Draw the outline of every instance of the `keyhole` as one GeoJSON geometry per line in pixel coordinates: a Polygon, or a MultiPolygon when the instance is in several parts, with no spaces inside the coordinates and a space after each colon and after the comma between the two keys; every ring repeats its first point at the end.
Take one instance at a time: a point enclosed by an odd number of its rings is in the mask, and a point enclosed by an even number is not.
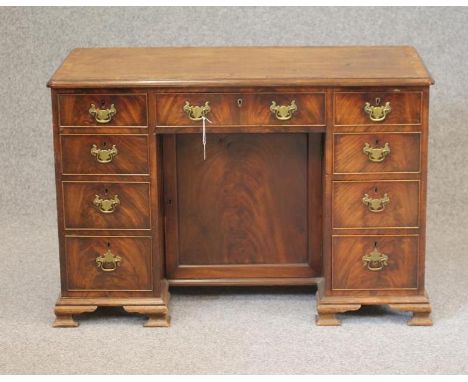
{"type": "Polygon", "coordinates": [[[375,100],[377,106],[380,104],[381,100],[378,96],[375,100]]]}
{"type": "Polygon", "coordinates": [[[170,199],[168,199],[167,203],[169,204],[167,205],[172,205],[172,200],[170,199]]]}
{"type": "Polygon", "coordinates": [[[105,195],[109,194],[108,193],[108,189],[106,187],[105,189],[104,192],[105,190],[105,195]]]}
{"type": "Polygon", "coordinates": [[[376,139],[375,142],[376,145],[380,144],[379,143],[379,139],[376,139]]]}
{"type": "Polygon", "coordinates": [[[105,101],[103,100],[101,100],[100,104],[100,108],[103,109],[105,108],[105,101]]]}
{"type": "Polygon", "coordinates": [[[374,248],[377,248],[377,241],[375,241],[374,244],[374,248]]]}
{"type": "Polygon", "coordinates": [[[238,98],[240,99],[237,99],[237,104],[239,108],[242,107],[243,102],[242,98],[238,98]]]}
{"type": "Polygon", "coordinates": [[[110,242],[107,242],[107,246],[109,249],[111,245],[110,242]]]}
{"type": "Polygon", "coordinates": [[[374,190],[376,194],[378,190],[376,186],[374,189],[374,190]]]}
{"type": "Polygon", "coordinates": [[[106,147],[107,143],[105,142],[103,142],[103,147],[106,147]]]}

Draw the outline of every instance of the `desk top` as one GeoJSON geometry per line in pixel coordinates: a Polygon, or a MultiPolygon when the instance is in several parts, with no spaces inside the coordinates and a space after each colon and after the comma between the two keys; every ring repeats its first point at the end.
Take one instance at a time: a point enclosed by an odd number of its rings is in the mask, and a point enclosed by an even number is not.
{"type": "Polygon", "coordinates": [[[428,86],[434,82],[415,49],[409,46],[338,46],[336,47],[228,47],[140,48],[81,48],[73,50],[53,76],[47,85],[53,88],[90,87],[175,87],[214,86],[391,86],[428,86]]]}

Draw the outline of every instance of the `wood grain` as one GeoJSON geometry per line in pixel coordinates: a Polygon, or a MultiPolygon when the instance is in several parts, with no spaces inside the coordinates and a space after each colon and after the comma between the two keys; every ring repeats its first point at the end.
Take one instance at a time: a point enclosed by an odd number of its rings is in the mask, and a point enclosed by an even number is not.
{"type": "Polygon", "coordinates": [[[363,237],[355,236],[334,236],[333,240],[332,269],[332,289],[336,290],[345,289],[365,289],[369,290],[410,288],[408,289],[418,289],[418,236],[367,236],[363,237]],[[363,264],[362,257],[372,251],[376,245],[378,250],[388,256],[388,265],[380,271],[370,271],[363,264]]]}
{"type": "Polygon", "coordinates": [[[65,225],[65,229],[82,229],[86,228],[101,229],[150,229],[150,218],[149,187],[149,183],[81,182],[68,182],[63,182],[63,190],[65,225]],[[120,200],[120,205],[118,205],[113,213],[105,214],[100,212],[92,202],[97,194],[104,199],[109,199],[117,195],[120,200]]]}
{"type": "Polygon", "coordinates": [[[70,135],[62,134],[61,139],[62,155],[61,162],[64,174],[89,175],[112,174],[120,175],[133,174],[149,174],[148,157],[148,139],[147,135],[102,135],[98,134],[88,135],[70,135]],[[108,163],[98,163],[96,156],[91,155],[91,149],[94,144],[99,149],[111,149],[114,144],[118,150],[118,154],[108,163]]]}
{"type": "Polygon", "coordinates": [[[414,133],[402,134],[377,132],[370,134],[334,134],[333,162],[334,166],[334,173],[348,174],[379,173],[420,172],[420,133],[414,133]],[[366,142],[372,147],[383,147],[388,142],[391,151],[382,162],[372,162],[363,151],[366,142]]]}
{"type": "Polygon", "coordinates": [[[421,106],[422,92],[385,92],[335,92],[335,110],[334,123],[337,125],[353,125],[370,124],[374,125],[397,124],[421,124],[421,106]],[[365,112],[364,107],[367,101],[372,105],[376,105],[376,98],[380,98],[380,105],[384,105],[386,102],[390,102],[391,110],[383,122],[373,122],[365,112]]]}
{"type": "Polygon", "coordinates": [[[427,86],[434,82],[415,49],[409,46],[339,46],[337,47],[200,47],[168,48],[90,48],[73,50],[48,83],[49,87],[120,87],[177,86],[186,88],[196,86],[282,86],[395,86],[412,85],[427,86]]]}
{"type": "Polygon", "coordinates": [[[333,183],[333,204],[332,211],[334,228],[368,228],[403,227],[419,227],[419,181],[383,181],[355,182],[337,181],[333,183]],[[362,201],[364,194],[368,194],[372,198],[382,198],[386,192],[391,201],[382,212],[371,212],[368,208],[362,201]]]}
{"type": "Polygon", "coordinates": [[[288,93],[265,93],[251,95],[240,95],[239,99],[242,99],[242,106],[238,107],[240,114],[241,125],[254,125],[258,126],[281,125],[293,126],[298,125],[325,125],[325,98],[323,93],[310,94],[288,93]],[[289,120],[283,121],[276,118],[274,113],[271,112],[270,107],[273,100],[278,105],[290,105],[294,99],[297,109],[289,120]]]}
{"type": "Polygon", "coordinates": [[[116,94],[59,94],[59,104],[60,126],[90,127],[102,127],[117,126],[140,127],[147,126],[147,98],[146,94],[134,94],[130,95],[116,94]],[[95,119],[88,111],[93,103],[97,108],[104,104],[104,108],[109,108],[113,103],[117,112],[110,122],[105,124],[97,123],[95,119]]]}
{"type": "Polygon", "coordinates": [[[306,174],[307,142],[304,135],[271,136],[216,135],[208,143],[207,161],[203,161],[199,137],[183,136],[177,138],[179,225],[179,263],[187,265],[214,264],[252,264],[307,263],[307,240],[306,236],[307,218],[307,195],[306,174]]]}
{"type": "Polygon", "coordinates": [[[126,290],[152,290],[151,257],[151,237],[124,237],[67,237],[65,246],[67,256],[68,290],[99,290],[103,291],[126,290]],[[120,256],[122,260],[116,270],[111,272],[104,272],[96,266],[96,258],[104,254],[109,248],[114,255],[120,256]]]}
{"type": "Polygon", "coordinates": [[[194,126],[201,127],[202,121],[192,121],[183,110],[186,101],[195,106],[202,106],[209,102],[211,110],[206,116],[212,122],[206,124],[209,130],[218,126],[279,126],[283,125],[291,126],[315,125],[320,126],[324,125],[324,94],[320,93],[311,94],[297,93],[268,93],[256,94],[234,93],[225,94],[213,93],[187,93],[172,95],[161,95],[157,96],[158,107],[157,126],[194,126]],[[277,119],[270,109],[273,100],[279,105],[290,105],[293,100],[297,103],[297,110],[289,120],[283,121],[277,119]]]}
{"type": "Polygon", "coordinates": [[[240,121],[239,107],[237,105],[237,100],[240,95],[232,94],[204,93],[185,93],[187,94],[165,95],[157,95],[157,126],[196,126],[201,127],[202,121],[192,121],[182,109],[187,101],[193,106],[204,106],[205,102],[209,102],[211,110],[206,116],[212,123],[207,125],[238,125],[240,121]]]}
{"type": "MultiPolygon", "coordinates": [[[[167,171],[166,176],[170,177],[177,172],[177,185],[166,188],[166,234],[169,277],[176,278],[182,272],[185,278],[199,278],[205,270],[205,278],[226,277],[245,277],[285,275],[284,269],[279,266],[303,265],[296,268],[300,275],[290,271],[289,276],[304,277],[304,268],[309,268],[308,239],[308,214],[307,179],[308,141],[306,134],[258,134],[240,135],[236,134],[222,135],[208,135],[207,161],[203,161],[202,146],[198,135],[177,135],[176,157],[172,163],[165,160],[165,165],[177,166],[177,171],[167,171]],[[275,266],[275,271],[269,273],[265,268],[275,266]]],[[[320,155],[320,141],[316,142],[317,147],[311,148],[316,154],[320,155]]],[[[167,185],[175,180],[165,178],[167,185]]],[[[316,214],[321,212],[315,208],[316,214]]]]}

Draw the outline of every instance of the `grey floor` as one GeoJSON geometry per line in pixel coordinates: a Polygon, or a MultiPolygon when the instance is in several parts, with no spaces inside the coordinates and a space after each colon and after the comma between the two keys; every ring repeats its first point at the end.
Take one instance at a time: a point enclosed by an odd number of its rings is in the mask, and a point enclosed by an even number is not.
{"type": "Polygon", "coordinates": [[[433,305],[434,327],[406,327],[407,314],[389,311],[386,307],[368,307],[359,312],[342,315],[343,327],[318,327],[314,325],[315,296],[313,288],[260,288],[247,290],[242,288],[181,288],[173,290],[170,305],[173,323],[170,328],[142,328],[144,320],[141,316],[128,314],[113,308],[82,316],[80,328],[57,329],[51,328],[53,306],[59,287],[56,237],[54,227],[28,227],[12,224],[2,232],[0,255],[0,302],[0,373],[225,373],[411,373],[468,373],[468,278],[459,269],[468,269],[467,249],[449,240],[443,229],[432,230],[428,251],[428,287],[433,305]],[[451,253],[446,258],[442,253],[451,253]]]}

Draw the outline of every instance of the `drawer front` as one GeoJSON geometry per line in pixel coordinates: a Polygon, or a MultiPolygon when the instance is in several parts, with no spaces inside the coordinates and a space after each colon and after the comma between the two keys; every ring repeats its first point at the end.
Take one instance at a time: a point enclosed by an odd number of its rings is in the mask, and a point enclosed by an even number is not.
{"type": "Polygon", "coordinates": [[[65,225],[65,229],[150,229],[150,208],[149,199],[150,187],[148,183],[77,182],[62,182],[63,190],[65,225]]]}
{"type": "Polygon", "coordinates": [[[147,127],[147,98],[146,94],[133,94],[129,95],[115,94],[89,94],[85,95],[67,94],[59,94],[59,105],[60,125],[74,127],[104,127],[111,126],[134,127],[147,127]]]}
{"type": "Polygon", "coordinates": [[[333,183],[333,228],[379,228],[402,227],[419,227],[419,181],[388,181],[358,182],[337,181],[333,183]]]}
{"type": "Polygon", "coordinates": [[[378,173],[401,172],[420,172],[420,133],[397,134],[378,133],[374,134],[334,134],[334,173],[378,173]]]}
{"type": "Polygon", "coordinates": [[[290,93],[286,94],[271,93],[267,94],[217,94],[213,93],[205,94],[191,94],[163,95],[158,96],[157,107],[157,124],[161,126],[202,126],[201,115],[204,111],[206,116],[212,123],[207,126],[218,125],[244,125],[264,126],[269,125],[325,125],[325,97],[323,93],[303,94],[290,93]]]}
{"type": "Polygon", "coordinates": [[[164,126],[202,126],[201,116],[203,112],[213,125],[238,125],[240,120],[240,113],[237,101],[240,96],[233,94],[201,93],[190,93],[186,94],[164,95],[158,95],[157,100],[157,125],[164,126]]]}
{"type": "Polygon", "coordinates": [[[418,236],[333,236],[332,253],[332,290],[375,290],[398,289],[418,289],[418,258],[419,254],[418,241],[418,236]]]}
{"type": "Polygon", "coordinates": [[[151,237],[67,237],[65,241],[65,247],[68,290],[94,290],[113,291],[132,290],[139,291],[152,289],[151,237]]]}
{"type": "Polygon", "coordinates": [[[422,92],[403,92],[399,93],[383,92],[339,92],[335,94],[335,115],[334,120],[336,125],[352,125],[375,124],[421,124],[421,112],[422,92]],[[387,111],[377,108],[386,106],[387,102],[392,111],[387,111]],[[367,103],[369,104],[368,112],[364,111],[367,103]]]}
{"type": "Polygon", "coordinates": [[[241,96],[242,102],[241,110],[241,125],[325,125],[325,95],[322,93],[306,94],[288,93],[272,93],[266,94],[245,95],[241,96]]]}
{"type": "Polygon", "coordinates": [[[62,135],[61,140],[62,162],[62,170],[64,174],[148,174],[148,139],[146,135],[99,135],[62,135]]]}

